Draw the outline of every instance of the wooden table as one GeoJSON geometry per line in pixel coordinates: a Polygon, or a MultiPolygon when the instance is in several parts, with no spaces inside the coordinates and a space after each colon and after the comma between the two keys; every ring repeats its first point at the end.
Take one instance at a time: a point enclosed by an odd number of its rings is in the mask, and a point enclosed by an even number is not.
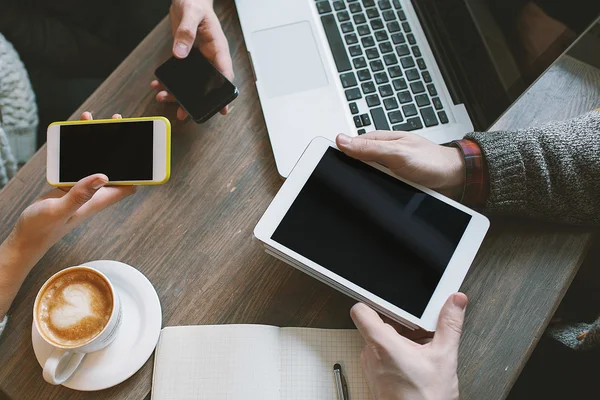
{"type": "MultiPolygon", "coordinates": [[[[270,256],[252,238],[252,229],[283,182],[277,173],[233,2],[226,0],[216,6],[230,42],[240,94],[227,117],[215,117],[208,124],[173,123],[173,168],[171,181],[166,186],[141,188],[136,195],[90,220],[51,249],[28,277],[13,305],[8,327],[0,339],[0,386],[12,399],[143,399],[151,389],[152,358],[135,376],[114,388],[96,393],[78,392],[45,384],[31,346],[31,312],[36,292],[46,279],[62,268],[97,259],[117,259],[140,269],[154,284],[162,301],[164,325],[246,323],[337,328],[353,327],[348,312],[354,301],[270,256]]],[[[582,261],[591,237],[590,231],[526,221],[515,221],[496,218],[462,288],[471,299],[460,354],[460,380],[463,399],[502,399],[507,395],[582,261]]],[[[108,117],[117,111],[125,116],[166,115],[174,122],[174,108],[157,104],[149,87],[155,67],[168,57],[172,41],[167,19],[163,21],[72,117],[76,119],[83,110],[91,110],[96,117],[108,117]]],[[[564,59],[529,92],[495,127],[512,128],[573,116],[597,106],[599,74],[571,59],[564,59]]],[[[0,194],[0,240],[4,240],[23,209],[45,190],[45,148],[41,149],[0,194]]]]}

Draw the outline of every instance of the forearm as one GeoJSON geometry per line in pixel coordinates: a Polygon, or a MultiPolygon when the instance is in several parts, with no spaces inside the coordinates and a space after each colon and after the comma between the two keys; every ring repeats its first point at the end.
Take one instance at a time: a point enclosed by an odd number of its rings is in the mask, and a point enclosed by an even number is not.
{"type": "Polygon", "coordinates": [[[19,290],[23,282],[31,270],[39,260],[39,255],[35,252],[29,252],[23,251],[13,233],[0,245],[0,321],[3,320],[19,290]]]}
{"type": "Polygon", "coordinates": [[[485,208],[487,212],[519,215],[568,223],[581,224],[600,224],[600,142],[600,112],[596,111],[574,119],[512,132],[495,132],[471,133],[465,138],[475,141],[480,147],[485,158],[489,176],[489,193],[485,208]]]}

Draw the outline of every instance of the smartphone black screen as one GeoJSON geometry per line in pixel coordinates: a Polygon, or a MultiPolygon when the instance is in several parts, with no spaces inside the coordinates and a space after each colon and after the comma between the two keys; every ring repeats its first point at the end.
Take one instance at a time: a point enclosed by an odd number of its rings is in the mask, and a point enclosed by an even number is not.
{"type": "Polygon", "coordinates": [[[111,181],[144,181],[153,179],[153,121],[140,121],[138,122],[127,122],[81,125],[64,125],[60,127],[59,146],[59,181],[64,182],[75,182],[94,173],[105,173],[111,181]]]}
{"type": "Polygon", "coordinates": [[[197,49],[193,49],[185,59],[178,59],[173,57],[168,60],[156,70],[155,74],[160,81],[175,97],[180,104],[191,116],[197,122],[204,122],[238,96],[236,87],[221,74],[197,49]]]}
{"type": "Polygon", "coordinates": [[[417,317],[421,317],[438,285],[471,219],[470,215],[364,163],[350,158],[338,150],[329,148],[305,184],[271,237],[275,241],[417,317]]]}

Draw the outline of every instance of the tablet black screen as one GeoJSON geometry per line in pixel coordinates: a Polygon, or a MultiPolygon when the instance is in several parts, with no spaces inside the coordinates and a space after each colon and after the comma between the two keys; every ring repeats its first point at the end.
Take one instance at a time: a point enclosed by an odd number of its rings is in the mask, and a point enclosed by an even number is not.
{"type": "Polygon", "coordinates": [[[329,148],[304,186],[272,236],[273,240],[417,317],[421,317],[469,223],[471,216],[421,191],[363,163],[350,158],[333,148],[329,148]]]}

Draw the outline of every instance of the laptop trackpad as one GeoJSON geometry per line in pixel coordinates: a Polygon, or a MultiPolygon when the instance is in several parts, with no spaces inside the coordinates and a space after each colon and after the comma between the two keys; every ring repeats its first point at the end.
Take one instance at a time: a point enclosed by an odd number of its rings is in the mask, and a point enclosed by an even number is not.
{"type": "Polygon", "coordinates": [[[252,57],[256,69],[257,77],[269,98],[276,97],[326,86],[328,82],[321,58],[319,54],[311,27],[308,21],[304,21],[283,26],[257,31],[252,34],[254,47],[252,57]]]}

